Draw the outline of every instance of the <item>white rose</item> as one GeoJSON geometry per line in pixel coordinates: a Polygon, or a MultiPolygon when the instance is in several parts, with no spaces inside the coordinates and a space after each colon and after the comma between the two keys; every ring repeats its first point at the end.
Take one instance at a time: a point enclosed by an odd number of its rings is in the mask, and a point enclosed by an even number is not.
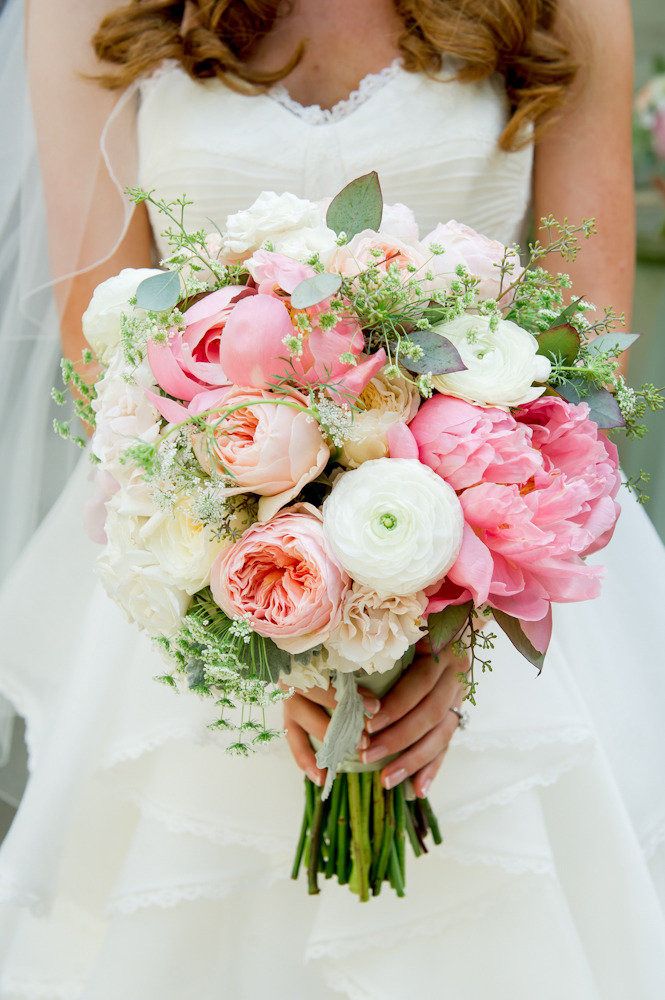
{"type": "Polygon", "coordinates": [[[501,320],[493,333],[488,318],[467,314],[437,328],[437,332],[451,341],[458,351],[467,370],[433,377],[433,385],[441,392],[480,406],[495,406],[506,409],[527,403],[542,395],[545,387],[533,384],[545,382],[551,373],[551,364],[547,358],[537,354],[538,342],[534,336],[511,321],[501,320]]]}
{"type": "Polygon", "coordinates": [[[287,673],[282,673],[281,678],[285,684],[299,690],[308,690],[314,687],[319,687],[325,690],[330,684],[330,673],[324,655],[318,652],[312,654],[310,658],[306,660],[291,657],[291,670],[287,673]]]}
{"type": "Polygon", "coordinates": [[[315,203],[301,199],[288,192],[279,195],[271,191],[263,191],[249,208],[231,215],[226,220],[224,248],[228,253],[236,257],[242,257],[261,247],[267,240],[277,246],[278,241],[294,231],[322,225],[321,211],[315,203]]]}
{"type": "Polygon", "coordinates": [[[212,565],[217,555],[232,543],[228,538],[217,539],[209,528],[204,526],[192,517],[191,504],[186,500],[180,500],[170,509],[157,511],[140,529],[140,539],[171,582],[178,588],[192,595],[208,584],[212,565]]]}
{"type": "Polygon", "coordinates": [[[120,341],[121,314],[129,312],[132,308],[128,301],[134,296],[139,285],[144,279],[161,272],[157,270],[145,268],[138,269],[126,268],[117,275],[106,280],[96,287],[89,304],[82,318],[83,334],[99,359],[104,362],[108,359],[110,353],[120,341]]]}
{"type": "Polygon", "coordinates": [[[383,597],[356,582],[347,594],[342,609],[342,622],[327,641],[329,669],[351,670],[362,669],[368,672],[384,672],[391,669],[411,645],[415,643],[425,635],[423,616],[428,600],[422,591],[412,595],[383,597]]]}
{"type": "Polygon", "coordinates": [[[340,475],[323,505],[323,523],[325,536],[337,560],[355,581],[385,596],[414,594],[441,579],[455,562],[461,546],[463,523],[462,509],[454,490],[427,467],[415,460],[383,458],[363,463],[359,468],[340,475]]]}
{"type": "Polygon", "coordinates": [[[354,411],[351,429],[343,444],[337,461],[349,468],[356,468],[365,461],[388,456],[387,433],[391,425],[397,422],[410,422],[416,414],[419,404],[419,393],[414,384],[402,375],[391,376],[382,373],[372,378],[360,396],[357,403],[365,409],[354,411]]]}
{"type": "Polygon", "coordinates": [[[164,635],[173,636],[179,628],[190,602],[190,597],[185,591],[173,585],[173,581],[156,562],[154,555],[143,546],[140,536],[143,519],[119,514],[111,500],[107,508],[108,512],[105,527],[107,542],[105,550],[97,559],[98,574],[110,597],[123,609],[129,620],[148,632],[152,636],[164,635]]]}
{"type": "Polygon", "coordinates": [[[97,395],[92,404],[96,414],[96,426],[92,441],[92,450],[104,469],[110,472],[120,482],[126,482],[131,475],[131,467],[120,462],[121,456],[128,447],[139,442],[153,444],[158,440],[162,425],[162,417],[146,397],[144,388],[154,386],[154,380],[146,361],[133,370],[127,367],[120,351],[116,351],[107,370],[96,386],[97,395]]]}

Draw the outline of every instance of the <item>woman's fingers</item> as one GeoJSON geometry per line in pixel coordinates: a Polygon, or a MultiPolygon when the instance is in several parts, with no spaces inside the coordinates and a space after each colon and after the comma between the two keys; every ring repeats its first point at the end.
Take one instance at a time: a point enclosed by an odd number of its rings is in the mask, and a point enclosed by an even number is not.
{"type": "Polygon", "coordinates": [[[412,710],[392,724],[373,735],[368,749],[363,753],[362,758],[366,763],[373,763],[385,757],[404,751],[423,737],[445,719],[446,713],[459,694],[459,684],[454,672],[448,668],[442,675],[431,690],[412,710]]]}
{"type": "Polygon", "coordinates": [[[438,773],[445,756],[446,749],[439,754],[413,777],[413,786],[416,796],[420,798],[425,798],[434,779],[438,773]]]}
{"type": "Polygon", "coordinates": [[[383,787],[391,788],[428,766],[434,765],[438,758],[442,757],[457,727],[458,719],[452,712],[448,712],[446,718],[413,745],[403,754],[386,766],[381,773],[383,787]]]}
{"type": "Polygon", "coordinates": [[[288,710],[285,705],[285,720],[294,721],[307,733],[319,741],[323,741],[330,719],[328,713],[321,707],[308,699],[298,694],[294,694],[288,701],[288,710]]]}
{"type": "MultiPolygon", "coordinates": [[[[299,691],[293,697],[300,696],[326,708],[332,710],[336,704],[336,692],[333,686],[329,685],[326,689],[317,686],[310,688],[305,691],[299,691]]],[[[381,706],[381,702],[370,692],[363,688],[359,688],[359,693],[363,699],[366,714],[371,716],[377,713],[381,706]]],[[[283,681],[279,683],[282,690],[290,690],[287,682],[283,681]]]]}
{"type": "Polygon", "coordinates": [[[365,727],[369,733],[375,734],[404,716],[418,705],[421,701],[434,687],[445,670],[446,664],[443,658],[436,660],[428,655],[417,658],[408,670],[383,699],[378,713],[368,720],[365,727]]]}
{"type": "Polygon", "coordinates": [[[320,787],[324,784],[326,772],[318,768],[314,752],[306,732],[294,721],[286,720],[286,739],[293,757],[297,765],[309,778],[315,784],[320,787]]]}

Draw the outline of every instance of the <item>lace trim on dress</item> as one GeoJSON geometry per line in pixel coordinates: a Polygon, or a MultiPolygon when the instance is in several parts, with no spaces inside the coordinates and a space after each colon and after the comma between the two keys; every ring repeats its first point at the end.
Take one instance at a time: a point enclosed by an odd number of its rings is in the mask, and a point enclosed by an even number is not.
{"type": "Polygon", "coordinates": [[[323,125],[338,122],[347,117],[402,72],[403,68],[402,60],[398,57],[389,65],[378,72],[369,74],[362,79],[357,88],[350,93],[348,97],[336,103],[333,107],[328,109],[316,104],[304,105],[293,98],[283,84],[278,84],[267,90],[267,96],[309,125],[323,125]]]}

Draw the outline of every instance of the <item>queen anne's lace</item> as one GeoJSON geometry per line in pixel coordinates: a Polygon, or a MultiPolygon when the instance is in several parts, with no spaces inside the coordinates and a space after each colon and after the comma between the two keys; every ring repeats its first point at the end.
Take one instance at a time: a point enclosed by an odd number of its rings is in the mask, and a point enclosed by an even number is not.
{"type": "Polygon", "coordinates": [[[376,73],[369,74],[363,78],[357,88],[347,97],[328,109],[316,104],[304,105],[292,98],[285,86],[280,83],[269,90],[268,96],[283,107],[306,123],[315,126],[336,123],[347,117],[402,72],[402,61],[398,57],[388,66],[376,73]]]}

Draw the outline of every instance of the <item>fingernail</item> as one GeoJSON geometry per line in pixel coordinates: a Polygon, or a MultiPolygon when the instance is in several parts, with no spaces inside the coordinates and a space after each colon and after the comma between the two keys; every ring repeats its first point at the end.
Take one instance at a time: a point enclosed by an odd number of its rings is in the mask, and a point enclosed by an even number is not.
{"type": "Polygon", "coordinates": [[[376,715],[379,712],[381,705],[379,700],[374,698],[364,697],[363,698],[364,707],[366,714],[372,716],[376,715]]]}
{"type": "Polygon", "coordinates": [[[313,769],[309,769],[306,773],[309,778],[313,783],[319,787],[321,787],[323,783],[319,772],[313,769]]]}
{"type": "Polygon", "coordinates": [[[372,763],[382,759],[384,757],[388,756],[388,751],[386,747],[380,744],[376,744],[362,754],[362,758],[365,763],[372,763]]]}
{"type": "Polygon", "coordinates": [[[407,777],[407,773],[405,769],[401,768],[385,776],[383,780],[383,783],[386,790],[390,790],[400,783],[407,777]]]}
{"type": "Polygon", "coordinates": [[[366,721],[366,728],[369,733],[373,733],[385,727],[388,721],[386,716],[379,714],[366,721]]]}
{"type": "Polygon", "coordinates": [[[365,734],[363,734],[360,739],[358,746],[358,750],[364,750],[368,748],[370,744],[369,737],[365,734]]]}
{"type": "Polygon", "coordinates": [[[419,797],[424,798],[426,797],[430,787],[432,783],[432,779],[428,778],[421,783],[419,797]]]}

